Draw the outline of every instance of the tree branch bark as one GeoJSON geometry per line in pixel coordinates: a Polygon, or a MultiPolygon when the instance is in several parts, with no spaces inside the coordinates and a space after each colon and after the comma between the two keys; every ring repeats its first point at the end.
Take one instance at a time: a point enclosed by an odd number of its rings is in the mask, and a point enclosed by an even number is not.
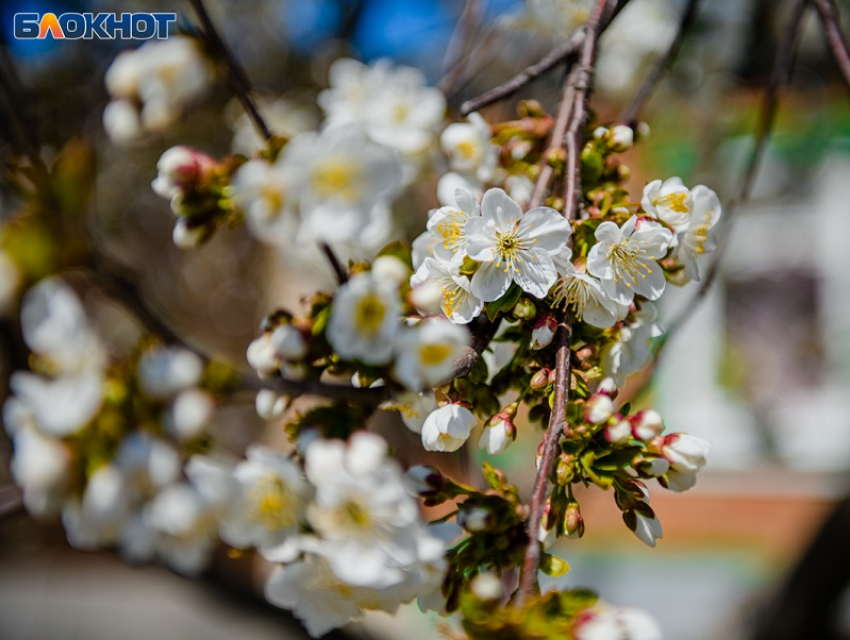
{"type": "MultiPolygon", "coordinates": [[[[529,541],[521,569],[516,599],[519,607],[537,588],[537,570],[540,562],[541,550],[538,534],[544,510],[546,494],[560,438],[569,428],[566,417],[571,373],[570,358],[571,323],[568,308],[564,308],[558,327],[555,377],[552,413],[543,442],[543,450],[531,494],[527,503],[528,510],[527,533],[529,541]]],[[[586,32],[578,65],[571,75],[572,91],[564,91],[564,98],[573,100],[569,127],[565,141],[568,157],[565,179],[567,200],[563,215],[570,221],[575,219],[581,206],[582,195],[579,158],[584,126],[588,115],[588,103],[596,54],[596,44],[610,4],[609,0],[599,0],[586,26],[586,32]]]]}
{"type": "Polygon", "coordinates": [[[848,52],[848,45],[841,31],[839,18],[834,0],[811,0],[820,17],[827,40],[828,45],[849,89],[850,87],[850,52],[848,52]]]}

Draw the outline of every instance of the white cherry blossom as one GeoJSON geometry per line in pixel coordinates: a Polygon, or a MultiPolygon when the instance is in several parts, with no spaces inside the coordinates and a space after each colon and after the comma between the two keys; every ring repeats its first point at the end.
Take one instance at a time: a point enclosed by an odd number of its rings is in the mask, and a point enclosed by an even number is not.
{"type": "Polygon", "coordinates": [[[561,306],[565,309],[571,309],[576,319],[600,328],[612,327],[618,319],[618,310],[614,301],[605,290],[598,279],[576,268],[571,259],[571,252],[567,251],[556,257],[555,262],[559,275],[552,292],[554,306],[561,306]]]}
{"type": "Polygon", "coordinates": [[[395,377],[410,390],[417,391],[444,383],[450,376],[454,368],[454,364],[470,341],[470,334],[466,328],[438,318],[431,318],[423,321],[414,327],[403,329],[398,337],[396,348],[397,355],[395,369],[395,377]]]}
{"type": "Polygon", "coordinates": [[[471,113],[467,118],[468,122],[457,122],[449,125],[443,132],[440,138],[442,149],[448,155],[450,169],[471,174],[483,182],[490,180],[497,165],[499,147],[491,142],[491,126],[477,113],[471,113]]]}
{"type": "Polygon", "coordinates": [[[432,285],[438,288],[440,301],[440,307],[445,316],[453,322],[460,324],[468,324],[483,311],[483,302],[470,292],[471,285],[468,276],[459,274],[458,266],[428,257],[411,278],[411,286],[418,287],[432,285]]]}
{"type": "Polygon", "coordinates": [[[659,298],[665,289],[666,281],[663,271],[657,261],[664,257],[672,240],[671,232],[659,224],[633,216],[620,227],[610,220],[601,223],[594,234],[598,242],[591,248],[587,260],[587,272],[600,279],[603,290],[617,303],[630,304],[636,294],[651,300],[659,298]]]}
{"type": "Polygon", "coordinates": [[[557,278],[557,273],[553,258],[568,250],[567,244],[570,234],[570,225],[556,210],[546,207],[538,207],[524,214],[517,203],[511,199],[502,189],[494,188],[485,193],[481,205],[482,217],[469,219],[466,226],[467,250],[470,258],[483,262],[471,280],[471,291],[485,302],[496,300],[506,293],[512,282],[516,282],[523,290],[539,298],[545,298],[557,278]]]}
{"type": "Polygon", "coordinates": [[[369,364],[383,364],[389,361],[393,353],[394,339],[400,327],[400,301],[397,288],[394,284],[379,279],[370,273],[363,273],[352,278],[340,288],[335,297],[327,330],[328,339],[335,350],[341,357],[349,359],[359,359],[369,364]]]}
{"type": "Polygon", "coordinates": [[[681,178],[675,177],[665,181],[657,180],[651,182],[645,186],[641,203],[644,210],[648,215],[664,222],[675,228],[683,228],[690,223],[695,203],[694,195],[682,182],[681,178]]]}
{"type": "Polygon", "coordinates": [[[686,229],[678,234],[678,244],[672,256],[683,265],[685,275],[693,281],[700,281],[700,271],[698,263],[699,256],[712,252],[717,248],[712,232],[722,213],[722,209],[719,199],[714,191],[702,185],[697,185],[692,192],[694,203],[693,215],[690,222],[686,229]]]}
{"type": "Polygon", "coordinates": [[[479,421],[470,410],[457,404],[449,404],[431,413],[426,419],[421,431],[422,441],[424,448],[429,451],[450,452],[458,450],[470,436],[471,430],[479,421]]]}
{"type": "Polygon", "coordinates": [[[481,216],[479,201],[469,189],[458,188],[455,193],[456,206],[444,206],[438,209],[431,215],[427,224],[427,230],[438,239],[433,246],[433,256],[439,260],[459,265],[467,254],[467,245],[468,239],[467,226],[469,221],[481,216]]]}
{"type": "Polygon", "coordinates": [[[592,610],[580,618],[574,630],[576,640],[662,640],[662,632],[656,621],[648,614],[642,610],[631,608],[611,608],[599,608],[592,610]]]}
{"type": "Polygon", "coordinates": [[[656,315],[655,307],[648,303],[644,303],[641,309],[636,315],[635,321],[621,328],[616,341],[608,345],[603,352],[603,369],[607,375],[613,378],[619,387],[623,386],[627,377],[639,370],[647,363],[651,355],[651,342],[653,338],[660,336],[663,332],[659,326],[654,322],[656,315]]]}

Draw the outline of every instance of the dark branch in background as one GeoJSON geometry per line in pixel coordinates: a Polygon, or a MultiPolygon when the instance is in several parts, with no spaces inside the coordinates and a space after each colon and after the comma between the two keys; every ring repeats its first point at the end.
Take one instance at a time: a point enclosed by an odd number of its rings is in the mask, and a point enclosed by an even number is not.
{"type": "Polygon", "coordinates": [[[834,0],[810,0],[818,12],[823,26],[829,47],[849,88],[850,88],[850,52],[848,52],[848,45],[840,29],[840,22],[834,0]]]}
{"type": "MultiPolygon", "coordinates": [[[[580,29],[575,33],[563,44],[509,80],[477,97],[463,103],[460,112],[463,117],[484,107],[512,96],[523,87],[563,62],[571,64],[579,54],[582,49],[585,38],[585,29],[580,29]]],[[[619,0],[613,8],[603,18],[599,25],[598,32],[600,35],[626,4],[629,0],[619,0]]]]}
{"type": "Polygon", "coordinates": [[[24,512],[23,498],[21,490],[16,485],[11,485],[0,488],[0,522],[24,512]]]}
{"type": "Polygon", "coordinates": [[[337,278],[338,284],[345,284],[348,280],[348,273],[342,265],[338,257],[329,243],[323,241],[318,244],[326,257],[337,278]]]}
{"type": "Polygon", "coordinates": [[[266,140],[272,138],[272,132],[260,114],[256,105],[250,94],[250,82],[241,66],[217,31],[210,17],[202,0],[189,0],[201,23],[203,31],[207,41],[214,51],[226,64],[234,92],[248,114],[256,128],[266,140]]]}
{"type": "Polygon", "coordinates": [[[197,351],[188,346],[149,304],[142,292],[139,274],[125,265],[99,251],[94,251],[91,257],[90,269],[96,279],[96,285],[111,297],[119,301],[136,316],[139,321],[152,333],[164,339],[167,343],[186,347],[193,351],[197,351]]]}
{"type": "MultiPolygon", "coordinates": [[[[536,587],[541,548],[538,538],[550,476],[561,436],[569,430],[566,414],[571,374],[570,357],[570,341],[571,331],[569,310],[565,307],[558,326],[555,382],[551,416],[543,442],[543,449],[531,494],[527,503],[528,510],[527,533],[529,541],[520,574],[516,599],[519,606],[533,593],[536,587]]],[[[564,100],[573,100],[566,142],[568,155],[574,155],[574,166],[568,169],[565,177],[567,200],[563,214],[569,221],[575,218],[581,205],[582,193],[578,153],[581,147],[583,131],[588,114],[588,102],[591,89],[597,42],[611,0],[599,0],[586,25],[580,59],[576,68],[570,75],[570,82],[574,83],[571,90],[564,91],[564,100]]]]}
{"type": "Polygon", "coordinates": [[[790,15],[779,50],[776,55],[762,104],[756,131],[755,143],[747,163],[744,177],[737,194],[726,208],[725,215],[721,218],[717,244],[718,248],[713,260],[703,276],[699,288],[688,305],[670,324],[662,339],[661,345],[656,353],[656,360],[672,335],[677,332],[692,315],[701,302],[707,295],[718,274],[722,256],[729,243],[732,223],[739,208],[749,200],[754,184],[757,171],[774,125],[779,99],[779,90],[790,79],[802,17],[807,7],[808,0],[794,0],[790,15]]]}
{"type": "Polygon", "coordinates": [[[443,62],[443,76],[439,84],[440,88],[447,94],[452,94],[466,70],[471,56],[470,48],[486,8],[487,0],[465,0],[464,4],[446,50],[443,62]]]}
{"type": "Polygon", "coordinates": [[[629,103],[623,110],[618,119],[623,122],[631,121],[636,119],[655,90],[662,77],[678,54],[685,37],[693,23],[696,16],[699,0],[689,0],[681,18],[677,33],[667,50],[656,60],[647,76],[637,92],[629,103]]]}

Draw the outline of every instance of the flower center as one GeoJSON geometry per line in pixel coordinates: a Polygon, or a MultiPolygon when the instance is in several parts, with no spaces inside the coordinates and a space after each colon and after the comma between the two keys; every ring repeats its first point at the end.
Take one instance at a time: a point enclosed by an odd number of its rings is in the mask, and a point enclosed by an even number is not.
{"type": "Polygon", "coordinates": [[[357,500],[351,499],[344,504],[342,510],[342,514],[347,521],[357,529],[366,529],[371,527],[372,523],[372,519],[367,509],[357,500]]]}
{"type": "Polygon", "coordinates": [[[678,192],[658,197],[653,200],[653,204],[657,206],[664,206],[677,213],[688,214],[688,208],[685,202],[688,194],[681,192],[678,192]]]}
{"type": "Polygon", "coordinates": [[[518,221],[515,221],[513,227],[508,231],[497,231],[495,238],[495,249],[499,259],[498,262],[499,265],[503,260],[506,264],[503,272],[507,273],[512,270],[518,273],[519,269],[515,264],[522,264],[523,260],[519,257],[519,253],[525,249],[523,239],[519,236],[518,229],[518,221]]]}
{"type": "Polygon", "coordinates": [[[387,313],[387,307],[381,299],[375,294],[368,294],[358,301],[355,308],[354,319],[354,323],[357,330],[362,334],[371,335],[377,333],[387,313]]]}
{"type": "Polygon", "coordinates": [[[425,366],[435,366],[442,363],[451,356],[453,350],[449,345],[443,344],[430,344],[419,347],[419,354],[420,362],[425,366]]]}
{"type": "Polygon", "coordinates": [[[571,306],[578,320],[582,321],[583,311],[591,297],[589,285],[583,280],[577,277],[568,275],[559,279],[554,288],[554,306],[563,306],[566,310],[567,306],[571,306]]]}
{"type": "Polygon", "coordinates": [[[285,199],[285,195],[283,191],[279,186],[272,184],[266,184],[262,190],[261,196],[263,200],[265,200],[269,210],[269,217],[273,218],[278,216],[283,206],[285,199]]]}
{"type": "MultiPolygon", "coordinates": [[[[614,271],[614,282],[619,283],[621,279],[630,289],[639,277],[645,279],[647,274],[653,273],[647,262],[647,258],[643,256],[646,252],[637,246],[628,238],[611,246],[608,252],[608,257],[614,271]]],[[[656,259],[653,255],[648,259],[656,259]]]]}
{"type": "Polygon", "coordinates": [[[443,238],[443,245],[445,249],[458,250],[464,246],[466,239],[464,213],[463,211],[453,209],[449,218],[437,224],[435,228],[440,237],[443,238]]]}
{"type": "Polygon", "coordinates": [[[357,169],[354,164],[346,160],[338,158],[330,158],[318,164],[312,171],[312,186],[320,198],[336,197],[349,202],[355,200],[359,191],[356,185],[357,169]]]}
{"type": "Polygon", "coordinates": [[[277,531],[291,525],[295,522],[295,515],[289,507],[293,501],[293,494],[290,488],[277,476],[269,475],[258,482],[251,492],[250,499],[251,505],[249,519],[254,523],[259,524],[272,531],[277,531]]]}
{"type": "Polygon", "coordinates": [[[478,148],[474,141],[468,140],[464,140],[456,145],[456,148],[460,156],[467,160],[472,160],[476,158],[478,154],[478,148]]]}

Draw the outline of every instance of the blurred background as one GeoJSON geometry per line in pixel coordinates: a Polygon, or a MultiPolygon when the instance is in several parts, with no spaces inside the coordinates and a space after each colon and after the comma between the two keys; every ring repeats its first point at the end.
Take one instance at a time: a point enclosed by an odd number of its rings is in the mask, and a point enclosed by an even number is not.
{"type": "MultiPolygon", "coordinates": [[[[710,461],[696,488],[684,494],[653,491],[653,504],[664,526],[664,539],[656,549],[645,548],[624,528],[611,495],[595,490],[580,497],[588,535],[555,548],[573,567],[561,584],[597,588],[610,603],[644,607],[660,621],[668,640],[850,638],[850,561],[845,547],[850,531],[850,510],[845,502],[850,454],[850,102],[812,11],[803,26],[792,82],[784,91],[776,125],[750,202],[736,219],[717,282],[667,347],[657,370],[636,374],[626,391],[639,407],[655,406],[671,429],[705,437],[713,443],[710,461]]],[[[199,251],[182,252],[170,241],[174,216],[150,188],[159,154],[174,144],[189,144],[217,157],[234,150],[249,154],[259,140],[224,84],[171,130],[127,147],[112,146],[102,131],[103,73],[125,41],[15,41],[11,34],[13,13],[24,11],[176,11],[181,29],[193,29],[188,3],[150,0],[49,2],[7,0],[0,4],[0,39],[24,86],[30,119],[48,156],[79,135],[94,145],[98,157],[94,221],[107,246],[141,274],[143,290],[177,333],[199,348],[243,367],[244,353],[262,317],[278,304],[295,305],[300,296],[330,283],[325,265],[261,246],[241,230],[223,231],[199,251]]],[[[455,118],[458,104],[509,77],[547,52],[584,18],[589,3],[563,1],[562,11],[547,14],[518,0],[247,0],[210,2],[208,9],[250,77],[271,127],[286,134],[311,129],[321,121],[314,96],[327,85],[328,65],[342,55],[372,61],[385,56],[419,68],[446,91],[455,118]]],[[[17,515],[0,521],[0,638],[301,638],[299,627],[256,597],[261,571],[249,561],[221,556],[209,578],[193,584],[160,568],[130,568],[109,554],[84,554],[68,549],[60,526],[17,515]]],[[[643,115],[653,134],[626,155],[634,195],[648,180],[678,175],[689,185],[708,184],[728,203],[740,182],[764,88],[784,28],[786,3],[773,0],[715,0],[703,3],[680,55],[643,115]]],[[[603,39],[593,106],[600,122],[610,122],[628,100],[652,61],[672,40],[684,3],[676,0],[632,0],[603,39]]],[[[221,412],[215,432],[225,446],[238,453],[252,439],[282,440],[279,425],[260,425],[250,398],[221,412]]],[[[419,615],[412,606],[396,621],[375,615],[350,633],[377,638],[434,638],[436,621],[419,615]]],[[[527,491],[539,434],[520,425],[520,441],[497,461],[527,491]]],[[[397,213],[400,230],[411,240],[424,228],[427,210],[436,205],[435,176],[397,213]]],[[[106,333],[120,338],[127,320],[116,306],[93,294],[85,301],[106,333]]],[[[520,95],[552,108],[560,77],[557,71],[525,88],[520,95]]],[[[661,324],[695,302],[693,286],[668,294],[661,324]]],[[[11,158],[13,133],[6,117],[0,119],[0,161],[11,158]]],[[[490,122],[512,117],[515,99],[484,111],[490,122]]],[[[8,485],[9,442],[0,436],[0,486],[8,485]]],[[[389,425],[403,451],[418,446],[415,436],[389,425]]],[[[437,458],[443,468],[460,468],[458,459],[437,458]]]]}

